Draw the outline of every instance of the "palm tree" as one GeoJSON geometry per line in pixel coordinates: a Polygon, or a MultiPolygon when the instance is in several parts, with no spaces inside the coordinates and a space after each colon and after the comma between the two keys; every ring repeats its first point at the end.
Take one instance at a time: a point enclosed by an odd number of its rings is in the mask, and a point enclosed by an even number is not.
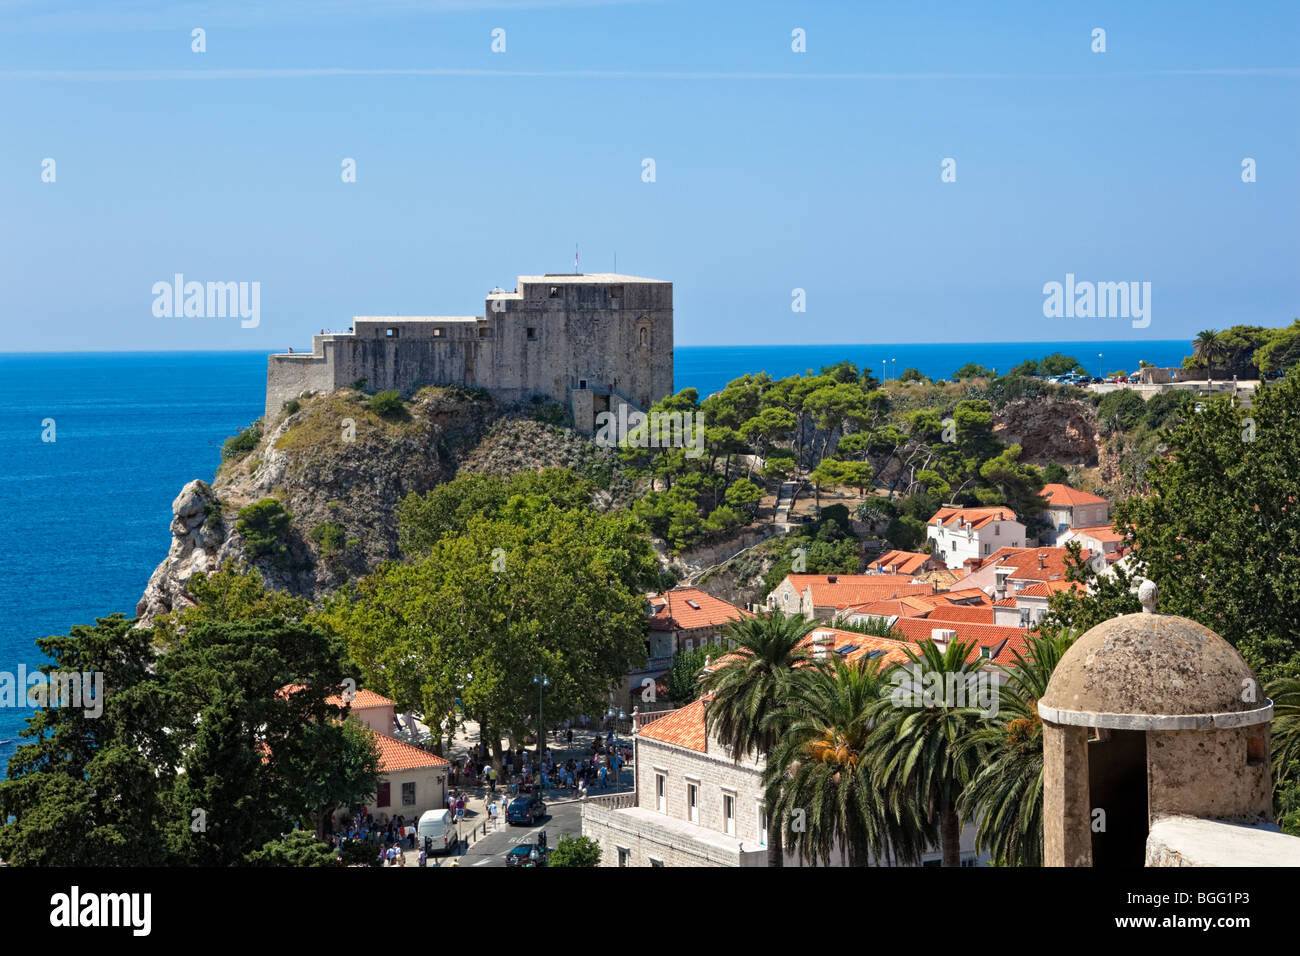
{"type": "Polygon", "coordinates": [[[1060,658],[1078,636],[1079,630],[1063,629],[1057,632],[1027,635],[1028,655],[1015,652],[1015,662],[1002,670],[1007,680],[1000,690],[997,716],[974,727],[960,745],[981,752],[983,763],[962,796],[957,808],[964,818],[977,820],[976,847],[988,851],[1001,866],[1041,866],[1043,853],[1043,756],[1042,723],[1036,707],[1060,658]]]}
{"type": "Polygon", "coordinates": [[[1281,792],[1290,775],[1300,771],[1300,677],[1284,677],[1271,682],[1267,688],[1267,695],[1273,700],[1274,712],[1271,731],[1272,761],[1275,792],[1281,792]]]}
{"type": "Polygon", "coordinates": [[[1200,332],[1192,343],[1194,358],[1206,365],[1207,369],[1207,384],[1212,384],[1212,368],[1214,361],[1223,357],[1226,351],[1221,332],[1214,330],[1206,330],[1200,332]]]}
{"type": "Polygon", "coordinates": [[[935,680],[939,689],[974,687],[981,668],[980,657],[970,658],[976,642],[952,641],[943,651],[931,640],[905,651],[910,662],[901,666],[911,674],[910,693],[906,684],[878,703],[875,715],[876,725],[870,742],[876,779],[886,792],[899,822],[914,819],[928,821],[927,838],[936,822],[944,866],[959,866],[961,821],[957,807],[963,792],[983,759],[979,747],[961,745],[980,717],[979,710],[940,692],[938,702],[930,702],[919,686],[935,680]]]}
{"type": "MultiPolygon", "coordinates": [[[[798,665],[811,660],[811,653],[800,644],[817,623],[777,610],[733,621],[723,629],[722,636],[731,646],[731,660],[705,672],[701,679],[701,691],[713,695],[705,710],[706,729],[729,748],[735,761],[752,752],[766,758],[784,731],[779,721],[769,719],[773,713],[781,710],[792,671],[798,665]]],[[[782,855],[779,828],[769,827],[769,866],[781,867],[782,855]]]]}
{"type": "Polygon", "coordinates": [[[836,849],[850,866],[866,866],[871,858],[916,862],[926,843],[916,835],[924,829],[922,821],[908,820],[901,826],[873,778],[868,746],[873,716],[881,697],[888,694],[888,680],[875,659],[850,663],[836,659],[832,668],[817,665],[798,669],[789,683],[790,699],[785,708],[768,718],[785,729],[768,759],[765,774],[768,805],[781,826],[786,844],[805,861],[827,865],[836,849]]]}

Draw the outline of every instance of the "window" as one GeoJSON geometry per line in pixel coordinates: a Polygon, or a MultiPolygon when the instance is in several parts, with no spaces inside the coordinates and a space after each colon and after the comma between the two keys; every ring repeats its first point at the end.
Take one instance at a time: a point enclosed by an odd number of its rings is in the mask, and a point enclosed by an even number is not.
{"type": "Polygon", "coordinates": [[[415,782],[404,782],[402,785],[402,806],[408,807],[416,805],[416,786],[415,782]]]}
{"type": "Polygon", "coordinates": [[[995,536],[1000,536],[1000,524],[994,524],[995,532],[995,536]]]}
{"type": "Polygon", "coordinates": [[[660,868],[664,866],[663,861],[651,858],[649,861],[650,867],[660,868]]]}
{"type": "Polygon", "coordinates": [[[734,794],[723,794],[723,812],[724,832],[733,836],[735,835],[735,807],[736,799],[734,794]]]}
{"type": "Polygon", "coordinates": [[[478,328],[478,337],[482,339],[488,337],[489,330],[485,327],[478,328]]]}
{"type": "Polygon", "coordinates": [[[618,298],[623,296],[624,287],[621,285],[612,285],[609,289],[609,293],[612,298],[618,298]]]}
{"type": "Polygon", "coordinates": [[[694,644],[693,639],[687,638],[684,642],[684,647],[686,651],[690,651],[694,649],[694,644]]]}
{"type": "Polygon", "coordinates": [[[533,327],[529,327],[526,331],[527,340],[533,341],[537,339],[537,330],[533,327]]]}
{"type": "Polygon", "coordinates": [[[387,328],[385,333],[386,337],[390,337],[394,338],[398,337],[400,333],[399,328],[391,327],[387,328]]]}
{"type": "Polygon", "coordinates": [[[759,804],[757,808],[757,824],[758,838],[761,846],[766,846],[768,837],[768,818],[767,809],[764,804],[759,804]]]}
{"type": "Polygon", "coordinates": [[[555,298],[560,297],[560,287],[556,286],[550,286],[548,296],[551,298],[555,298]]]}
{"type": "Polygon", "coordinates": [[[618,867],[626,867],[630,866],[630,849],[623,847],[617,847],[618,861],[618,867]]]}
{"type": "Polygon", "coordinates": [[[578,387],[581,391],[587,389],[588,385],[588,381],[585,379],[579,379],[578,387]]]}
{"type": "Polygon", "coordinates": [[[983,547],[983,554],[986,556],[990,554],[991,544],[985,543],[983,547]]]}
{"type": "Polygon", "coordinates": [[[376,807],[385,807],[390,806],[391,795],[390,790],[391,784],[387,781],[383,781],[378,785],[376,799],[376,807]]]}
{"type": "Polygon", "coordinates": [[[657,773],[655,775],[656,799],[656,807],[659,813],[667,813],[666,790],[666,775],[657,773]]]}
{"type": "Polygon", "coordinates": [[[440,328],[435,328],[432,333],[433,337],[438,338],[443,337],[444,330],[440,328]]]}
{"type": "Polygon", "coordinates": [[[698,785],[693,783],[687,785],[687,800],[688,818],[691,823],[699,825],[698,789],[698,785]]]}
{"type": "Polygon", "coordinates": [[[1020,609],[1020,627],[1027,627],[1030,622],[1030,611],[1027,607],[1023,609],[1020,609]]]}

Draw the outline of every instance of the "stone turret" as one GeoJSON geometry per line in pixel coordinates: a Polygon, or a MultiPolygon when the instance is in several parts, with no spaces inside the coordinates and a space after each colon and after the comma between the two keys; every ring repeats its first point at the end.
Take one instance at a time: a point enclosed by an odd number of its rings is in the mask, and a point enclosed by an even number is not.
{"type": "Polygon", "coordinates": [[[1044,863],[1050,866],[1141,866],[1147,857],[1147,839],[1161,819],[1190,818],[1256,826],[1272,824],[1269,734],[1273,708],[1241,654],[1213,631],[1187,618],[1156,613],[1158,593],[1153,582],[1143,582],[1138,594],[1144,611],[1107,620],[1082,635],[1061,658],[1037,707],[1044,724],[1044,863]]]}

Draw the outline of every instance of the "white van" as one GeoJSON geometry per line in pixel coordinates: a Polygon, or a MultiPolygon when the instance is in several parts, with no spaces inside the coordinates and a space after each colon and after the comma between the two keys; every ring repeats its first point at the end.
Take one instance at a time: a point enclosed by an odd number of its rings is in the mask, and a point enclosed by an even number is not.
{"type": "Polygon", "coordinates": [[[418,846],[422,847],[430,854],[436,855],[453,852],[456,842],[456,833],[453,817],[450,810],[430,810],[423,813],[419,819],[417,827],[418,846]]]}

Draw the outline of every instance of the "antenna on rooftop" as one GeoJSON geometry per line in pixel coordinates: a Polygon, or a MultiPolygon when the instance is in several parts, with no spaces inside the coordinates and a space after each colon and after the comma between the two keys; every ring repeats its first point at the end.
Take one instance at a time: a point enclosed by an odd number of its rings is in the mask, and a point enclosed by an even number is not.
{"type": "Polygon", "coordinates": [[[574,266],[574,274],[580,274],[578,245],[579,244],[575,243],[574,266]]]}

